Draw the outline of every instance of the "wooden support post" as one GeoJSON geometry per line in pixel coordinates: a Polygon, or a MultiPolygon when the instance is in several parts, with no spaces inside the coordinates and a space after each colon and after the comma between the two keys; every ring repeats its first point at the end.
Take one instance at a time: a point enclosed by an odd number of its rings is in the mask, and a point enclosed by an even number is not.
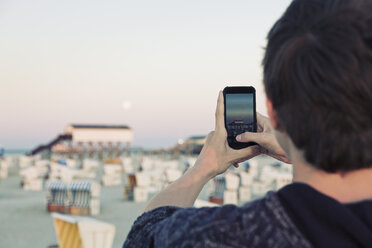
{"type": "Polygon", "coordinates": [[[100,141],[98,143],[98,153],[99,159],[103,159],[103,155],[104,151],[103,143],[104,142],[100,141]]]}
{"type": "Polygon", "coordinates": [[[84,146],[82,142],[78,142],[77,147],[77,152],[80,158],[84,157],[83,156],[84,150],[84,146]]]}
{"type": "Polygon", "coordinates": [[[121,155],[121,142],[116,142],[115,151],[116,157],[120,157],[121,155]]]}
{"type": "Polygon", "coordinates": [[[91,157],[93,156],[94,151],[93,142],[89,141],[88,144],[88,156],[91,157]]]}
{"type": "Polygon", "coordinates": [[[113,146],[111,141],[109,141],[108,144],[108,153],[109,157],[112,157],[113,150],[113,146]]]}
{"type": "Polygon", "coordinates": [[[128,157],[129,157],[130,153],[131,142],[130,144],[130,142],[126,142],[125,152],[125,156],[128,157]]]}

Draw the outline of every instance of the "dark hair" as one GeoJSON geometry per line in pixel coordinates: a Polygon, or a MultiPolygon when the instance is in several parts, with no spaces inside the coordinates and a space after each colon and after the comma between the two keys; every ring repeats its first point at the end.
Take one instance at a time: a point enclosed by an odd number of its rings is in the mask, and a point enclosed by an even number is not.
{"type": "Polygon", "coordinates": [[[268,42],[263,62],[265,90],[275,109],[279,123],[289,136],[297,148],[302,150],[307,161],[315,167],[328,172],[345,172],[362,168],[372,167],[372,1],[368,0],[294,0],[283,15],[274,25],[268,35],[268,42]]]}

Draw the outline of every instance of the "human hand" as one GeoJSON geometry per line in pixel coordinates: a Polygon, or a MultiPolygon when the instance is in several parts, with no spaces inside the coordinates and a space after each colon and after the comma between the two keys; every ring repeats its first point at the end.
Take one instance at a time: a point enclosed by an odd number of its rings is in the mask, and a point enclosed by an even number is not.
{"type": "Polygon", "coordinates": [[[203,169],[211,178],[226,171],[233,164],[237,167],[238,162],[244,161],[254,157],[262,153],[262,148],[258,145],[251,146],[240,150],[235,150],[229,147],[227,140],[227,132],[225,128],[224,117],[224,101],[222,91],[220,91],[218,99],[215,117],[216,118],[215,131],[210,133],[207,137],[206,141],[195,165],[195,167],[203,169]]]}
{"type": "Polygon", "coordinates": [[[240,142],[254,142],[259,145],[261,153],[270,156],[279,160],[287,163],[291,163],[283,150],[278,143],[275,137],[273,128],[271,125],[269,118],[265,117],[258,113],[257,114],[257,132],[246,132],[237,136],[236,140],[240,142]]]}

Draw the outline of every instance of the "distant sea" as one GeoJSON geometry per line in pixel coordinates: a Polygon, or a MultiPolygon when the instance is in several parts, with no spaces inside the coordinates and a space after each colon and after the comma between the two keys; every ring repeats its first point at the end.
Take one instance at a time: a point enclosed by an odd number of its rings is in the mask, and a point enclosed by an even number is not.
{"type": "Polygon", "coordinates": [[[20,155],[25,154],[31,150],[27,149],[5,149],[5,156],[6,154],[11,155],[18,155],[18,154],[20,155]]]}

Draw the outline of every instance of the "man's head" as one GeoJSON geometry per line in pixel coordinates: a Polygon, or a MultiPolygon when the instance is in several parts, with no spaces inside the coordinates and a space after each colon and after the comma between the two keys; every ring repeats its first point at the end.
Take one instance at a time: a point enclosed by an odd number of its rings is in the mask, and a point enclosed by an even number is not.
{"type": "Polygon", "coordinates": [[[372,1],[368,0],[294,0],[282,17],[274,25],[268,35],[268,42],[263,62],[264,70],[264,83],[268,98],[275,112],[275,116],[279,129],[287,133],[295,146],[302,151],[307,162],[322,170],[329,172],[345,172],[362,168],[372,167],[372,1]]]}

